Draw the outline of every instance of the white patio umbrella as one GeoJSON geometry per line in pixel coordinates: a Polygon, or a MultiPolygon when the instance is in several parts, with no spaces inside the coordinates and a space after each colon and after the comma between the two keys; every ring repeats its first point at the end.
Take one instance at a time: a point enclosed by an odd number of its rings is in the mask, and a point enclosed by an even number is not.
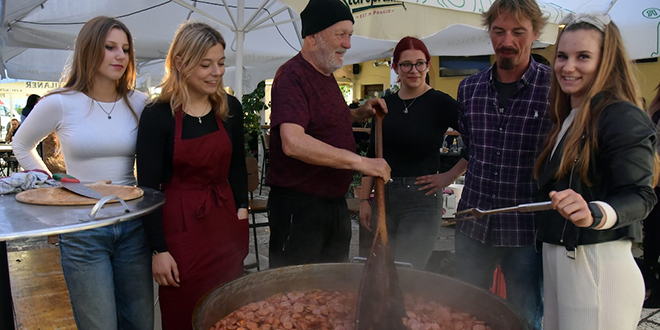
{"type": "MultiPolygon", "coordinates": [[[[406,0],[385,2],[375,1],[367,2],[346,0],[353,13],[355,20],[352,48],[346,53],[345,60],[352,64],[353,57],[360,57],[361,52],[368,52],[373,46],[370,42],[387,42],[390,46],[383,57],[390,57],[397,42],[405,36],[414,36],[423,40],[432,55],[460,55],[464,56],[492,54],[493,51],[488,34],[482,25],[481,13],[488,10],[493,0],[429,1],[406,0]]],[[[548,23],[534,46],[543,47],[555,43],[558,25],[566,13],[551,4],[539,1],[539,5],[548,19],[548,23]]],[[[300,13],[308,1],[288,0],[280,0],[300,13]]]]}
{"type": "Polygon", "coordinates": [[[608,13],[620,29],[627,49],[629,54],[632,59],[638,59],[658,57],[660,52],[660,1],[656,0],[550,0],[552,4],[566,12],[583,13],[608,13]]]}
{"type": "MultiPolygon", "coordinates": [[[[165,57],[174,34],[179,25],[189,19],[206,22],[217,28],[227,40],[227,65],[236,67],[236,77],[260,76],[261,72],[250,74],[250,68],[258,68],[272,76],[279,65],[297,53],[301,46],[299,27],[299,16],[290,8],[275,0],[228,0],[224,1],[152,0],[118,0],[90,1],[68,0],[5,0],[0,2],[3,9],[2,24],[3,49],[0,53],[4,67],[12,78],[38,79],[53,78],[53,73],[61,71],[79,30],[86,21],[98,15],[117,17],[127,25],[133,34],[139,67],[165,57]],[[66,52],[42,52],[43,49],[58,49],[66,52]],[[244,68],[249,70],[247,75],[243,73],[244,68]]],[[[244,86],[227,77],[226,84],[232,87],[240,95],[244,86]]]]}
{"type": "MultiPolygon", "coordinates": [[[[117,17],[129,27],[135,40],[139,74],[149,76],[141,80],[157,84],[162,74],[162,62],[177,27],[188,19],[207,22],[219,29],[227,41],[227,65],[235,68],[235,75],[225,74],[225,85],[231,86],[239,96],[245,91],[251,91],[261,79],[274,76],[276,69],[300,50],[301,46],[299,14],[309,0],[111,0],[84,1],[74,0],[0,0],[1,29],[0,74],[6,69],[10,78],[57,80],[79,30],[89,18],[101,15],[117,17]]],[[[403,36],[414,35],[423,38],[433,55],[473,55],[492,54],[489,37],[481,26],[480,15],[491,3],[483,0],[462,0],[463,6],[447,5],[448,1],[416,3],[409,0],[384,2],[364,2],[345,0],[349,2],[356,21],[352,47],[345,57],[345,64],[357,63],[390,56],[397,41],[403,36]]],[[[551,25],[547,27],[537,45],[541,47],[553,43],[556,37],[556,28],[564,13],[551,5],[540,3],[550,18],[551,25]]]]}

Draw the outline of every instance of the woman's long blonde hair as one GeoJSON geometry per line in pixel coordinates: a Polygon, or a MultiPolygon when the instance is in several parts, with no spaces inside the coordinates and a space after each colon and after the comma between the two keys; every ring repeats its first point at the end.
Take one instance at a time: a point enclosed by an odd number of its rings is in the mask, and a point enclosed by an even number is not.
{"type": "MultiPolygon", "coordinates": [[[[637,83],[633,73],[632,64],[628,57],[623,44],[620,32],[615,23],[611,22],[605,26],[605,31],[601,32],[598,28],[588,23],[581,22],[570,25],[559,34],[556,45],[564,34],[569,31],[586,30],[598,31],[601,36],[601,58],[596,76],[584,95],[583,102],[579,106],[570,129],[566,133],[565,144],[560,164],[554,178],[560,178],[566,175],[575,167],[576,172],[585,184],[590,185],[591,183],[588,177],[588,171],[590,163],[590,155],[598,148],[597,141],[597,129],[599,116],[605,107],[616,102],[627,101],[641,108],[640,95],[637,83]]],[[[535,176],[538,177],[555,144],[563,122],[571,111],[570,96],[562,91],[553,69],[550,97],[551,104],[550,119],[555,124],[535,165],[535,176]]]]}
{"type": "MultiPolygon", "coordinates": [[[[216,30],[207,24],[198,22],[189,22],[183,24],[177,31],[168,53],[165,64],[166,74],[160,85],[162,91],[157,101],[169,102],[173,114],[181,107],[188,107],[191,103],[187,79],[202,60],[206,53],[214,46],[220,43],[224,49],[226,44],[221,34],[216,30]],[[176,66],[176,57],[180,58],[180,70],[176,66]]],[[[221,78],[217,91],[208,97],[214,106],[216,115],[224,121],[228,115],[227,97],[221,78]]]]}
{"type": "Polygon", "coordinates": [[[116,82],[116,92],[124,101],[132,113],[136,121],[136,127],[138,122],[138,117],[131,105],[128,99],[128,95],[134,89],[137,76],[132,35],[126,25],[114,18],[103,16],[98,16],[85,23],[77,36],[74,48],[73,60],[69,68],[65,68],[63,77],[60,83],[63,87],[48,94],[48,95],[72,91],[81,92],[89,96],[94,86],[94,78],[105,56],[105,44],[107,36],[112,29],[119,29],[126,33],[129,46],[128,55],[128,63],[125,71],[121,78],[116,82]]]}

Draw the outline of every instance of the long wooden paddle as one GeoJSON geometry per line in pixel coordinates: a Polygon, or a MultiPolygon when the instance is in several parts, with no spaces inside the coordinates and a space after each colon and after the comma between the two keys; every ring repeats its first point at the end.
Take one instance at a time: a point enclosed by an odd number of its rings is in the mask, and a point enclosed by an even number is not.
{"type": "MultiPolygon", "coordinates": [[[[358,295],[356,319],[356,330],[399,330],[406,329],[403,319],[406,315],[402,293],[399,285],[397,273],[393,258],[393,254],[389,248],[386,221],[384,186],[385,184],[383,178],[376,178],[376,188],[375,192],[377,211],[377,224],[373,244],[363,272],[358,295]]],[[[376,144],[376,157],[383,158],[382,133],[382,122],[384,114],[378,112],[376,116],[376,128],[375,132],[376,144]]]]}

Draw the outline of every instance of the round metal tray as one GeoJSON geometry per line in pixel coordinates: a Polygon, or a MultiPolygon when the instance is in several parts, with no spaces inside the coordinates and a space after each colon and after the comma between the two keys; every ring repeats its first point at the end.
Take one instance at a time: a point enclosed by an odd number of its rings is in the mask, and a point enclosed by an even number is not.
{"type": "Polygon", "coordinates": [[[94,215],[90,215],[95,205],[66,206],[38,205],[20,203],[15,198],[15,194],[0,195],[0,241],[22,238],[43,236],[78,231],[105,226],[136,218],[154,211],[165,202],[165,196],[158,190],[140,187],[145,192],[142,197],[122,203],[109,203],[102,206],[94,215]]]}

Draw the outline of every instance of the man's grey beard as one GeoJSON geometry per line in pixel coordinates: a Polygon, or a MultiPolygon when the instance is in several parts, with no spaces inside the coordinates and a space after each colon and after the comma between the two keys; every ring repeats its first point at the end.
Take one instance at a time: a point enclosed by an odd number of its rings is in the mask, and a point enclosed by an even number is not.
{"type": "Polygon", "coordinates": [[[328,67],[329,70],[330,68],[330,72],[334,72],[341,68],[343,65],[343,61],[340,61],[340,63],[335,63],[334,58],[334,53],[333,53],[328,56],[324,62],[328,67]]]}
{"type": "MultiPolygon", "coordinates": [[[[319,37],[318,41],[319,45],[319,51],[317,61],[321,65],[325,67],[321,69],[327,70],[331,73],[335,72],[343,66],[343,60],[340,60],[339,63],[334,63],[336,62],[334,57],[336,50],[331,48],[330,44],[323,39],[323,37],[319,37]]],[[[345,49],[343,49],[345,53],[345,49]]]]}

